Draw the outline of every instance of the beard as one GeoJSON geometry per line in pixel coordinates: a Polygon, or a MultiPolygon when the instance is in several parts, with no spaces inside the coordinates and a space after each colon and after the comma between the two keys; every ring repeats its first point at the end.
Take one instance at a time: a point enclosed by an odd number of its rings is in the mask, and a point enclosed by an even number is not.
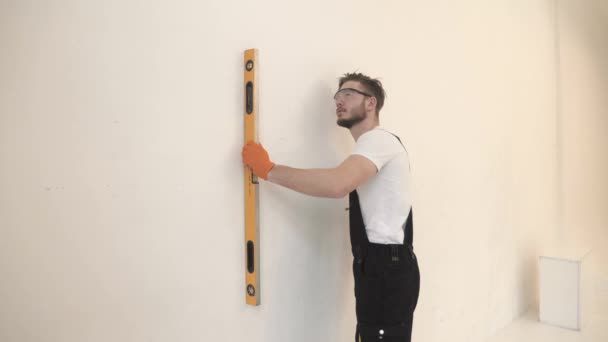
{"type": "Polygon", "coordinates": [[[350,118],[346,118],[338,119],[337,122],[338,126],[343,127],[349,129],[353,126],[363,121],[366,117],[366,113],[364,107],[364,106],[363,102],[359,108],[354,108],[351,112],[352,114],[350,118]]]}

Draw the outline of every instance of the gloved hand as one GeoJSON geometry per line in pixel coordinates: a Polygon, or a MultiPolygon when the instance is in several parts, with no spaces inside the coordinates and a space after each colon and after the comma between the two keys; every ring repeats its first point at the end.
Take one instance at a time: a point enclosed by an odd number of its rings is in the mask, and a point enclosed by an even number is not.
{"type": "Polygon", "coordinates": [[[262,146],[263,145],[253,142],[249,142],[245,144],[242,150],[242,155],[243,163],[249,167],[253,172],[256,176],[260,177],[266,181],[268,176],[269,171],[276,165],[271,161],[267,152],[262,146]]]}

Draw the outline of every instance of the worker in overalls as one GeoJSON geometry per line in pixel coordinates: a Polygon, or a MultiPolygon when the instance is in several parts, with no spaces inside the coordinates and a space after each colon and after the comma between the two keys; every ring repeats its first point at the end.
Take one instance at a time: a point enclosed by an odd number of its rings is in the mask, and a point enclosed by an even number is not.
{"type": "Polygon", "coordinates": [[[259,143],[247,142],[242,151],[243,162],[259,177],[271,182],[311,196],[338,198],[349,196],[350,235],[353,255],[353,269],[355,288],[357,326],[355,336],[356,341],[365,342],[371,341],[398,342],[411,341],[413,316],[418,300],[420,277],[417,260],[413,250],[413,217],[411,201],[410,170],[408,153],[398,137],[380,127],[379,122],[379,113],[384,104],[385,92],[380,81],[359,73],[350,73],[339,79],[339,88],[335,96],[337,124],[350,130],[356,145],[351,155],[335,168],[319,169],[298,169],[273,163],[265,149],[259,143]]]}

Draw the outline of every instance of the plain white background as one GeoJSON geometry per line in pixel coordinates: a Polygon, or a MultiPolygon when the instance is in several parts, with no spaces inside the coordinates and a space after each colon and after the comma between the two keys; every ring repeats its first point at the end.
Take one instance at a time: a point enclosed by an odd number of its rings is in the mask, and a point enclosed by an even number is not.
{"type": "Polygon", "coordinates": [[[414,326],[415,341],[482,341],[537,303],[537,257],[544,247],[565,241],[606,249],[607,242],[608,162],[606,7],[602,1],[505,0],[417,1],[143,1],[7,1],[0,2],[0,308],[0,340],[21,342],[56,341],[351,341],[355,322],[346,201],[310,198],[269,184],[261,184],[261,307],[245,306],[242,164],[243,122],[242,52],[250,47],[260,49],[260,138],[275,162],[296,167],[333,167],[347,156],[353,144],[348,132],[336,126],[332,99],[339,75],[356,70],[381,78],[388,94],[380,123],[401,136],[411,155],[416,248],[422,273],[422,288],[414,326]]]}

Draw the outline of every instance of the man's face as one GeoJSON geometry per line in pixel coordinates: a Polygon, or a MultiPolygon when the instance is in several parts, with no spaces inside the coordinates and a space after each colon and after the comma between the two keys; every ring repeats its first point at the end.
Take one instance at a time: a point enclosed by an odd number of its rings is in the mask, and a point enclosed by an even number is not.
{"type": "Polygon", "coordinates": [[[349,129],[356,124],[362,121],[368,116],[365,107],[366,103],[367,93],[358,81],[346,81],[336,94],[334,98],[336,106],[337,125],[349,129]]]}

